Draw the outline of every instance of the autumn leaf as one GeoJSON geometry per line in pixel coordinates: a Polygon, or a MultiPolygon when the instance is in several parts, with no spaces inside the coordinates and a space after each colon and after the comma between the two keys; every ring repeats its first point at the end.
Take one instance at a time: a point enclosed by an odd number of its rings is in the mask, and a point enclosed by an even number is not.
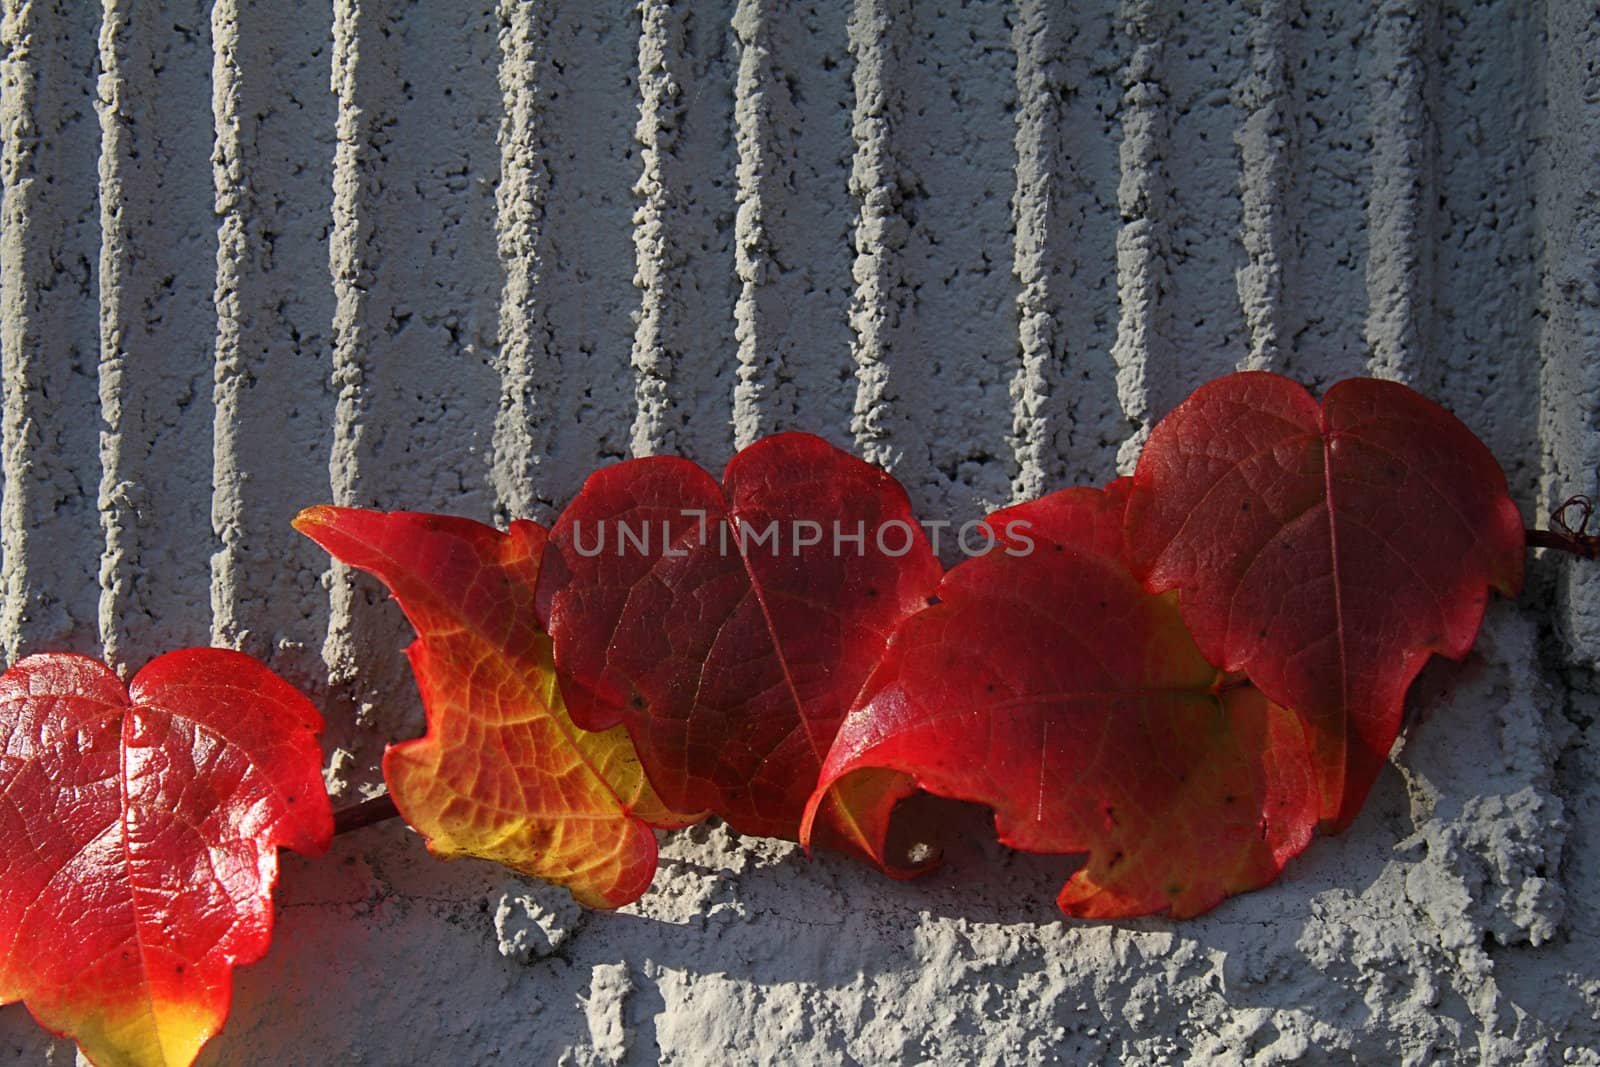
{"type": "MultiPolygon", "coordinates": [[[[838,725],[898,621],[924,605],[941,572],[901,488],[890,475],[810,435],[785,432],[744,449],[728,464],[721,486],[703,469],[683,459],[660,457],[628,461],[594,473],[553,527],[539,605],[555,644],[555,661],[574,720],[593,730],[625,725],[661,797],[676,808],[712,810],[741,832],[795,839],[802,810],[838,725]]],[[[855,815],[894,803],[865,784],[842,804],[831,802],[818,838],[831,847],[858,849],[855,815]]]]}
{"type": "MultiPolygon", "coordinates": [[[[990,806],[1000,841],[1019,850],[1088,856],[1057,897],[1064,913],[1083,918],[1119,918],[1166,910],[1178,918],[1206,911],[1227,896],[1265,885],[1308,843],[1318,813],[1302,730],[1295,716],[1205,661],[1186,630],[1172,597],[1151,596],[1129,573],[1120,551],[1125,482],[1107,490],[1070,489],[989,517],[1001,546],[950,570],[938,590],[938,603],[903,621],[834,742],[804,825],[827,795],[862,774],[892,774],[934,794],[990,806]]],[[[887,811],[862,831],[878,852],[885,848],[889,819],[887,811]]]]}
{"type": "Polygon", "coordinates": [[[1035,500],[997,510],[984,519],[998,546],[1010,556],[1028,558],[1036,552],[1048,560],[1050,553],[1061,554],[1069,551],[1125,561],[1125,512],[1132,486],[1132,478],[1121,477],[1112,481],[1102,490],[1080,487],[1059,491],[1035,500]]]}
{"type": "Polygon", "coordinates": [[[625,731],[586,732],[569,719],[552,667],[550,641],[535,617],[534,598],[547,532],[534,522],[516,521],[505,534],[467,518],[315,506],[299,514],[294,525],[340,560],[374,574],[389,586],[420,638],[407,649],[429,723],[424,737],[389,746],[383,759],[385,779],[401,816],[427,838],[430,850],[441,857],[478,856],[567,887],[581,903],[614,908],[640,897],[655,876],[657,853],[652,826],[685,826],[699,816],[677,814],[663,805],[645,778],[625,731]]]}
{"type": "Polygon", "coordinates": [[[1228,671],[1243,670],[1272,699],[1301,713],[1307,726],[1320,787],[1322,816],[1337,830],[1356,816],[1400,729],[1405,691],[1431,653],[1464,657],[1475,639],[1491,588],[1513,597],[1521,586],[1525,547],[1522,520],[1494,456],[1456,417],[1402,384],[1353,378],[1331,387],[1320,406],[1304,388],[1275,374],[1241,372],[1204,385],[1155,427],[1139,461],[1127,521],[1132,569],[1152,591],[1179,589],[1184,617],[1207,659],[1228,671]]]}
{"type": "Polygon", "coordinates": [[[83,656],[55,653],[27,656],[0,676],[0,1003],[21,999],[44,1026],[74,1040],[96,1064],[186,1066],[221,1025],[229,1009],[232,967],[257,960],[269,947],[278,846],[319,855],[331,842],[332,819],[321,776],[320,717],[305,697],[249,656],[221,649],[186,649],[148,663],[127,689],[107,667],[83,656]]]}

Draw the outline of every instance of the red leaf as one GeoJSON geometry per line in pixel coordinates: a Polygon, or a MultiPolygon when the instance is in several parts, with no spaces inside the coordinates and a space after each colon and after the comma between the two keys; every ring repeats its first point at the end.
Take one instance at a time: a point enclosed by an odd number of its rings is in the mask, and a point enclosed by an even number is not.
{"type": "Polygon", "coordinates": [[[1152,591],[1180,589],[1183,614],[1205,655],[1227,671],[1244,670],[1268,696],[1305,717],[1318,774],[1323,818],[1339,829],[1353,820],[1397,735],[1406,690],[1431,652],[1461,658],[1474,642],[1491,586],[1510,597],[1520,589],[1525,548],[1522,521],[1494,457],[1456,417],[1403,385],[1370,379],[1349,379],[1331,388],[1320,406],[1304,388],[1275,374],[1240,373],[1204,385],[1155,427],[1138,464],[1127,523],[1132,569],[1152,591]]]}
{"type": "Polygon", "coordinates": [[[71,654],[30,655],[0,676],[0,1003],[22,999],[40,1023],[75,1040],[96,1063],[189,1064],[228,1014],[232,966],[256,961],[269,947],[278,846],[319,855],[331,841],[332,821],[315,735],[322,720],[307,699],[249,656],[221,649],[187,649],[159,657],[137,674],[129,690],[101,663],[71,654]]]}
{"type": "MultiPolygon", "coordinates": [[[[894,772],[931,793],[991,806],[1001,842],[1034,853],[1089,853],[1057,899],[1063,912],[1085,918],[1127,917],[1168,909],[1177,918],[1207,910],[1226,896],[1269,883],[1309,840],[1318,812],[1298,719],[1206,662],[1185,629],[1172,598],[1150,595],[1129,575],[1119,549],[1125,484],[1115,482],[1107,492],[1074,488],[990,516],[995,531],[1026,521],[1004,548],[951,569],[938,590],[939,602],[902,623],[829,752],[810,810],[861,771],[894,772]]],[[[889,830],[886,812],[862,833],[881,854],[889,830]]]]}
{"type": "Polygon", "coordinates": [[[1125,512],[1132,486],[1132,478],[1122,477],[1112,481],[1102,490],[1080,487],[1049,494],[1042,498],[998,510],[985,519],[1000,546],[1010,550],[1007,554],[1027,557],[1037,551],[1066,552],[1070,550],[1121,560],[1125,558],[1125,512]]]}
{"type": "MultiPolygon", "coordinates": [[[[893,477],[811,435],[786,432],[744,449],[728,466],[721,486],[697,465],[670,457],[633,460],[596,472],[553,527],[539,602],[555,645],[555,661],[573,719],[590,730],[626,724],[650,778],[668,804],[682,810],[710,809],[745,833],[793,838],[808,794],[839,722],[881,653],[893,624],[923,606],[941,571],[893,477]]],[[[856,836],[849,811],[831,810],[822,840],[849,849],[856,836]]],[[[868,794],[851,798],[850,806],[865,810],[891,800],[868,794]]]]}
{"type": "Polygon", "coordinates": [[[638,898],[650,885],[658,862],[653,826],[682,826],[696,820],[665,809],[646,780],[624,730],[589,733],[576,728],[567,715],[551,664],[551,643],[535,618],[534,595],[547,539],[543,527],[518,520],[504,533],[466,518],[315,506],[297,516],[295,526],[342,561],[373,573],[388,585],[420,637],[407,649],[429,721],[425,736],[388,747],[383,762],[385,779],[404,819],[427,837],[429,849],[440,857],[477,856],[566,886],[581,903],[614,908],[638,898]]]}

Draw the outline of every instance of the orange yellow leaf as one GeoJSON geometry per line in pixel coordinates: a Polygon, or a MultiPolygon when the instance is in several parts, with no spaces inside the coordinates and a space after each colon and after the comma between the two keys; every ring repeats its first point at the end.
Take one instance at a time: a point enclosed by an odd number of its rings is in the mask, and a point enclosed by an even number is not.
{"type": "Polygon", "coordinates": [[[387,584],[420,637],[407,649],[429,721],[425,736],[388,747],[383,770],[396,806],[439,857],[478,856],[565,886],[585,905],[614,908],[637,898],[649,886],[657,866],[654,827],[684,826],[698,818],[668,810],[648,783],[624,728],[584,732],[569,719],[554,673],[550,641],[536,620],[533,601],[547,532],[534,522],[515,521],[505,533],[471,520],[428,514],[314,507],[299,514],[294,525],[340,560],[372,573],[387,584]]]}

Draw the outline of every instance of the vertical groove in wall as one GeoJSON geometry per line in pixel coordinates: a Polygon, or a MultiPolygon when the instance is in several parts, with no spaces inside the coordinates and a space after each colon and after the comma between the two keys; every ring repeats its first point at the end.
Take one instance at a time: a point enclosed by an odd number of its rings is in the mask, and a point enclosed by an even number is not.
{"type": "Polygon", "coordinates": [[[1248,332],[1248,351],[1243,366],[1253,370],[1280,370],[1285,362],[1282,347],[1286,342],[1284,315],[1285,261],[1292,257],[1288,229],[1290,169],[1294,155],[1294,125],[1289,113],[1289,58],[1291,9],[1298,6],[1296,0],[1261,0],[1250,26],[1251,71],[1238,93],[1245,120],[1235,138],[1241,158],[1242,239],[1249,262],[1238,273],[1239,296],[1248,332]]]}
{"type": "Polygon", "coordinates": [[[1539,132],[1544,119],[1544,25],[1538,5],[1519,0],[1491,0],[1480,4],[1449,4],[1442,11],[1433,63],[1438,139],[1437,186],[1431,198],[1435,215],[1431,340],[1436,398],[1461,417],[1501,460],[1516,499],[1531,503],[1537,495],[1540,462],[1537,432],[1540,404],[1537,390],[1525,387],[1539,375],[1540,274],[1538,221],[1539,175],[1548,164],[1548,150],[1539,132]]]}
{"type": "Polygon", "coordinates": [[[500,131],[501,179],[496,192],[498,251],[505,280],[500,303],[498,368],[501,380],[500,406],[495,424],[493,477],[499,521],[533,516],[540,505],[538,467],[548,451],[560,413],[545,399],[554,395],[560,368],[550,361],[553,337],[541,295],[548,269],[544,246],[546,205],[550,182],[544,137],[544,94],[552,88],[553,75],[547,54],[550,10],[511,0],[503,0],[499,8],[501,57],[499,75],[503,112],[500,131]]]}
{"type": "Polygon", "coordinates": [[[1240,28],[1249,25],[1249,15],[1243,0],[1225,0],[1220,5],[1166,4],[1171,13],[1164,35],[1162,65],[1168,126],[1163,160],[1167,175],[1166,278],[1158,303],[1157,328],[1165,337],[1167,362],[1158,362],[1154,350],[1148,376],[1154,418],[1161,417],[1202,383],[1237,369],[1248,357],[1250,337],[1239,295],[1238,270],[1249,260],[1240,233],[1245,214],[1237,156],[1230,150],[1244,118],[1236,89],[1247,81],[1252,65],[1249,43],[1240,28]]]}
{"type": "Polygon", "coordinates": [[[210,424],[205,385],[211,372],[212,303],[207,265],[215,260],[211,193],[204,169],[193,163],[210,155],[209,22],[198,3],[175,3],[136,18],[126,0],[107,0],[100,37],[101,200],[101,353],[99,377],[102,416],[100,510],[105,543],[100,568],[99,632],[107,658],[123,671],[164,649],[203,642],[207,634],[195,624],[206,616],[209,545],[210,424]]]}
{"type": "Polygon", "coordinates": [[[1009,390],[1018,368],[1017,298],[1020,290],[1014,268],[1015,225],[1011,205],[1017,183],[1015,58],[1009,4],[975,4],[947,7],[910,3],[904,42],[890,75],[909,106],[900,109],[899,128],[891,131],[900,171],[900,215],[909,224],[900,268],[908,285],[895,360],[901,378],[894,388],[908,429],[906,468],[904,475],[913,497],[930,514],[961,524],[1011,500],[1017,467],[1010,428],[1014,414],[1009,390]],[[955,45],[929,54],[920,42],[944,37],[955,45]]]}
{"type": "Polygon", "coordinates": [[[0,647],[7,661],[44,648],[90,653],[97,649],[97,590],[94,578],[101,546],[93,506],[98,400],[92,379],[98,355],[94,253],[99,239],[94,169],[99,137],[89,106],[93,89],[84,78],[95,62],[95,11],[86,4],[7,0],[0,29],[0,134],[3,201],[0,205],[0,354],[4,375],[3,456],[4,490],[0,510],[0,647]]]}
{"type": "Polygon", "coordinates": [[[1099,484],[1113,474],[1117,445],[1128,429],[1115,390],[1115,368],[1110,359],[1115,324],[1107,309],[1114,299],[1117,162],[1108,124],[1119,93],[1099,57],[1115,50],[1115,9],[1078,4],[1071,12],[1042,0],[1020,0],[1011,36],[1016,59],[1016,186],[1013,193],[1014,271],[1018,284],[1020,364],[1011,384],[1013,447],[1017,468],[1012,487],[1013,500],[1029,499],[1070,484],[1099,484]]]}
{"type": "Polygon", "coordinates": [[[500,23],[493,4],[441,4],[423,0],[379,6],[373,36],[382,38],[387,66],[363,92],[362,104],[387,113],[368,133],[380,161],[370,202],[380,230],[372,246],[374,282],[368,314],[375,380],[369,410],[366,492],[381,506],[446,510],[487,519],[495,512],[494,435],[503,382],[496,368],[505,279],[499,252],[497,189],[500,178],[503,93],[500,75],[504,57],[496,36],[500,23]]]}
{"type": "Polygon", "coordinates": [[[1430,68],[1437,32],[1437,0],[1382,0],[1374,19],[1367,77],[1372,141],[1367,203],[1368,257],[1367,269],[1368,311],[1365,334],[1370,351],[1368,374],[1404,381],[1428,392],[1437,385],[1432,335],[1433,260],[1437,179],[1430,68]]]}
{"type": "Polygon", "coordinates": [[[905,165],[897,153],[896,129],[904,120],[904,96],[896,82],[911,12],[892,0],[856,0],[849,27],[850,51],[855,61],[855,100],[853,130],[856,146],[849,191],[860,207],[854,237],[856,257],[853,273],[856,287],[850,318],[856,337],[853,347],[857,392],[851,428],[857,452],[870,462],[890,467],[905,446],[897,429],[904,416],[895,410],[898,374],[910,369],[899,365],[900,316],[911,300],[903,257],[911,223],[903,214],[905,165]]]}
{"type": "Polygon", "coordinates": [[[334,307],[330,286],[316,284],[326,267],[334,112],[328,93],[328,25],[311,20],[286,20],[254,4],[220,0],[212,7],[214,150],[212,156],[217,233],[213,405],[212,527],[221,546],[211,559],[212,642],[246,650],[314,692],[326,680],[316,646],[326,632],[326,600],[316,594],[328,557],[289,527],[296,510],[328,497],[326,468],[333,404],[327,386],[326,344],[334,307]]]}
{"type": "Polygon", "coordinates": [[[1121,177],[1118,194],[1122,225],[1117,237],[1117,271],[1120,314],[1117,339],[1113,351],[1119,400],[1126,415],[1138,430],[1124,441],[1117,461],[1122,473],[1130,473],[1153,420],[1150,367],[1168,367],[1174,359],[1158,322],[1160,295],[1166,280],[1167,251],[1170,238],[1168,219],[1168,177],[1164,164],[1169,133],[1165,79],[1165,6],[1153,0],[1125,0],[1121,14],[1131,53],[1123,71],[1121,177]]]}
{"type": "Polygon", "coordinates": [[[528,352],[541,425],[529,429],[544,451],[532,469],[536,482],[525,494],[533,518],[548,521],[575,495],[585,478],[599,466],[627,456],[635,411],[634,378],[630,365],[639,301],[633,224],[640,149],[634,133],[638,117],[639,14],[632,0],[549,5],[549,17],[539,22],[544,41],[538,80],[501,66],[505,75],[536,90],[537,161],[529,162],[519,148],[518,165],[536,167],[533,177],[548,183],[535,243],[540,268],[526,295],[539,315],[529,341],[547,338],[548,349],[528,352]]]}
{"type": "Polygon", "coordinates": [[[838,181],[838,165],[853,147],[850,138],[846,21],[834,7],[741,0],[732,18],[739,58],[734,107],[738,182],[734,265],[741,288],[735,310],[738,367],[733,414],[735,447],[743,447],[759,437],[785,429],[808,430],[846,445],[855,391],[850,386],[850,227],[854,220],[838,181]]]}
{"type": "Polygon", "coordinates": [[[727,457],[731,440],[728,424],[708,416],[719,409],[731,413],[734,386],[727,369],[735,367],[733,253],[728,237],[734,196],[729,179],[733,171],[731,93],[734,77],[727,68],[726,42],[731,14],[723,3],[674,5],[664,0],[643,0],[639,55],[640,112],[636,135],[642,148],[642,173],[635,190],[643,200],[635,217],[637,282],[643,292],[633,351],[636,380],[636,409],[631,446],[637,456],[669,451],[717,464],[727,457]]]}
{"type": "MultiPolygon", "coordinates": [[[[1542,242],[1543,303],[1540,428],[1544,455],[1540,495],[1546,512],[1577,493],[1595,495],[1600,477],[1600,73],[1593,60],[1600,52],[1600,29],[1589,0],[1547,0],[1545,19],[1547,107],[1542,130],[1548,144],[1548,165],[1540,171],[1538,225],[1542,242]]],[[[1600,576],[1594,563],[1565,559],[1551,562],[1558,569],[1559,624],[1575,660],[1600,669],[1600,576]]]]}
{"type": "Polygon", "coordinates": [[[1362,104],[1362,54],[1369,47],[1371,15],[1359,5],[1308,5],[1302,0],[1259,0],[1249,22],[1249,67],[1234,93],[1241,121],[1233,139],[1238,150],[1244,264],[1237,273],[1238,299],[1244,315],[1247,355],[1240,366],[1286,373],[1316,391],[1341,378],[1366,373],[1367,346],[1362,331],[1369,295],[1366,280],[1368,205],[1362,179],[1371,162],[1367,144],[1375,134],[1362,104]]]}
{"type": "MultiPolygon", "coordinates": [[[[1285,0],[1263,8],[1252,45],[1256,68],[1243,93],[1246,114],[1238,143],[1245,163],[1245,237],[1248,244],[1269,231],[1279,275],[1273,321],[1278,338],[1272,366],[1318,392],[1336,380],[1366,373],[1368,349],[1363,326],[1368,313],[1368,206],[1363,180],[1370,167],[1371,117],[1364,106],[1363,53],[1370,48],[1370,12],[1361,5],[1309,5],[1300,0],[1285,0]],[[1266,163],[1276,156],[1270,189],[1282,199],[1271,205],[1270,232],[1252,212],[1251,163],[1266,163]],[[1269,120],[1281,129],[1282,145],[1267,152],[1250,106],[1265,93],[1279,101],[1269,120]],[[1270,77],[1262,76],[1263,59],[1270,77]]],[[[1243,286],[1240,294],[1248,317],[1257,306],[1243,286]]]]}

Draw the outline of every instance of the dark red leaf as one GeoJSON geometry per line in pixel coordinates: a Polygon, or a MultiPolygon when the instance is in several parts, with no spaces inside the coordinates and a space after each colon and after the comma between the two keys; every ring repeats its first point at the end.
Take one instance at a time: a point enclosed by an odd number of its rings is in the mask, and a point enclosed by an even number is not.
{"type": "MultiPolygon", "coordinates": [[[[1047,853],[1088,853],[1087,863],[1067,883],[1057,901],[1067,914],[1093,918],[1125,917],[1168,909],[1176,918],[1207,910],[1226,896],[1266,884],[1308,843],[1318,812],[1302,731],[1296,717],[1206,662],[1185,629],[1172,598],[1151,595],[1129,574],[1119,551],[1125,481],[1108,490],[1072,489],[994,514],[989,520],[1007,546],[951,569],[938,590],[939,603],[903,622],[836,739],[811,807],[864,771],[895,774],[932,793],[991,806],[1001,841],[1018,849],[1047,853]]],[[[862,834],[880,854],[888,834],[886,810],[862,834]]]]}
{"type": "MultiPolygon", "coordinates": [[[[652,783],[668,805],[679,810],[710,809],[745,833],[795,838],[802,809],[840,721],[880,654],[894,623],[923,606],[941,574],[900,486],[890,475],[810,435],[787,432],[742,450],[728,466],[721,485],[695,464],[675,458],[639,458],[594,473],[552,529],[538,601],[554,642],[557,671],[574,722],[594,731],[625,723],[652,783]]],[[[834,809],[825,821],[822,841],[848,849],[856,836],[850,813],[834,809]]],[[[864,809],[889,801],[876,795],[851,798],[850,805],[864,809]]]]}
{"type": "Polygon", "coordinates": [[[1510,597],[1520,589],[1525,548],[1522,519],[1494,457],[1456,417],[1403,385],[1369,378],[1335,384],[1320,406],[1304,388],[1275,374],[1240,373],[1204,385],[1155,428],[1138,464],[1127,523],[1132,568],[1152,591],[1180,589],[1183,614],[1204,654],[1226,671],[1243,670],[1271,699],[1299,711],[1308,727],[1326,821],[1341,829],[1355,817],[1399,730],[1405,691],[1431,652],[1463,657],[1475,639],[1491,587],[1510,597]]]}

